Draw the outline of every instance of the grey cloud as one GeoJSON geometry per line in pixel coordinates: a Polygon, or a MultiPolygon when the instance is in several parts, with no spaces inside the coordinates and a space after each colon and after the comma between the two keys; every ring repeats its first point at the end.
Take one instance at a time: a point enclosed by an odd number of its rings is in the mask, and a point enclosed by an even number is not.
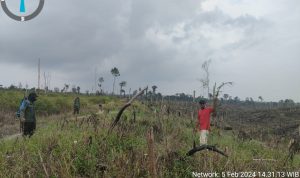
{"type": "MultiPolygon", "coordinates": [[[[223,73],[225,69],[219,67],[225,60],[229,63],[238,56],[245,60],[251,60],[249,56],[244,58],[243,54],[250,56],[247,52],[249,50],[255,53],[263,40],[271,41],[273,37],[270,33],[270,27],[277,27],[265,18],[258,19],[249,14],[234,19],[219,9],[208,12],[202,12],[199,4],[203,1],[193,0],[151,0],[130,0],[120,1],[114,0],[106,1],[102,0],[94,1],[66,1],[53,0],[46,1],[45,8],[41,15],[32,21],[24,23],[13,22],[0,12],[0,63],[19,64],[36,71],[37,58],[41,58],[43,70],[51,73],[61,79],[52,78],[53,82],[60,80],[56,85],[66,82],[82,85],[84,89],[90,89],[93,84],[95,67],[99,76],[105,76],[105,89],[110,90],[112,86],[110,69],[115,66],[119,68],[121,73],[120,80],[127,80],[129,87],[134,88],[149,84],[155,84],[159,86],[159,90],[165,93],[173,93],[181,90],[189,92],[200,85],[196,79],[202,76],[201,63],[209,58],[213,58],[217,69],[215,80],[231,80],[230,75],[226,78],[216,75],[223,73]],[[216,49],[210,46],[211,40],[197,31],[203,30],[205,24],[210,25],[212,29],[222,30],[241,29],[244,36],[235,43],[224,45],[221,49],[216,49]],[[165,46],[157,39],[148,39],[147,32],[154,29],[171,39],[165,46]],[[183,23],[183,36],[172,36],[176,31],[175,27],[183,23]],[[168,87],[169,84],[178,88],[168,87]],[[187,87],[187,81],[191,83],[187,87]]],[[[243,96],[247,94],[241,92],[236,92],[243,96]]],[[[294,54],[294,50],[288,52],[294,54]]]]}

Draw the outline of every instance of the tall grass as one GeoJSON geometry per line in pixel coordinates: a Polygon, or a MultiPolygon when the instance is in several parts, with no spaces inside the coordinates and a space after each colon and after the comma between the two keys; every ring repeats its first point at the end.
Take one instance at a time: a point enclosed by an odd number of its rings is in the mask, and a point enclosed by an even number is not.
{"type": "MultiPolygon", "coordinates": [[[[81,107],[83,110],[87,109],[92,108],[96,109],[98,104],[102,103],[103,104],[111,101],[116,99],[106,96],[94,96],[80,95],[69,93],[63,93],[65,94],[57,93],[48,93],[46,94],[42,92],[37,95],[39,95],[38,99],[36,103],[36,110],[37,114],[42,115],[48,115],[59,114],[72,111],[73,107],[73,102],[76,96],[79,96],[81,100],[81,107]]],[[[16,112],[20,104],[20,102],[24,97],[26,91],[14,90],[0,90],[0,107],[2,111],[9,112],[16,112]]]]}
{"type": "MultiPolygon", "coordinates": [[[[121,103],[114,99],[104,99],[106,111],[97,115],[85,115],[76,121],[73,116],[64,114],[42,119],[35,135],[29,139],[0,140],[0,177],[55,177],[147,177],[155,175],[159,177],[192,177],[192,172],[252,171],[299,171],[300,159],[298,155],[293,162],[283,167],[283,161],[288,151],[267,147],[262,143],[255,140],[244,142],[237,140],[230,131],[221,131],[220,136],[217,130],[213,130],[210,139],[211,144],[217,144],[218,149],[225,150],[230,158],[223,157],[214,153],[206,151],[197,153],[191,158],[184,155],[192,148],[194,140],[198,143],[197,135],[193,134],[193,123],[188,116],[179,117],[175,115],[158,115],[144,105],[139,103],[135,104],[137,116],[135,123],[132,116],[133,108],[129,108],[124,114],[121,121],[111,134],[107,132],[113,117],[115,117],[121,103]],[[153,128],[153,136],[150,140],[154,140],[149,149],[149,137],[147,134],[150,128],[153,128]],[[68,120],[62,128],[62,121],[65,116],[68,120]],[[269,159],[275,161],[257,161],[253,159],[269,159]],[[157,172],[153,173],[155,166],[157,172]]],[[[48,100],[50,105],[57,101],[61,102],[72,101],[73,96],[51,96],[47,97],[41,96],[48,100]]],[[[82,97],[83,101],[87,103],[87,110],[96,112],[98,108],[93,106],[101,100],[88,97],[82,97]]]]}

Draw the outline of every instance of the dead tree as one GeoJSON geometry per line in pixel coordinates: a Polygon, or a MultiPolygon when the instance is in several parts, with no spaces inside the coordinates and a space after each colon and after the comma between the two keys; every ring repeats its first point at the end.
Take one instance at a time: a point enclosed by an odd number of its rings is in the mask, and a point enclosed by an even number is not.
{"type": "Polygon", "coordinates": [[[218,98],[222,88],[226,86],[227,85],[233,85],[233,82],[224,82],[219,86],[217,88],[216,82],[213,89],[213,105],[214,111],[213,116],[213,120],[215,120],[217,108],[218,106],[218,98]]]}
{"type": "Polygon", "coordinates": [[[233,85],[233,82],[224,82],[219,86],[217,87],[215,82],[215,84],[213,90],[213,96],[214,98],[218,98],[218,97],[220,93],[222,88],[227,85],[233,85]]]}
{"type": "Polygon", "coordinates": [[[111,132],[120,120],[122,115],[126,108],[128,108],[136,98],[143,94],[148,88],[147,86],[146,88],[142,90],[138,93],[127,103],[120,109],[116,117],[109,130],[109,134],[111,132]]]}
{"type": "Polygon", "coordinates": [[[209,68],[211,61],[211,59],[206,61],[202,64],[202,69],[203,69],[206,75],[205,74],[205,78],[198,80],[202,83],[203,91],[206,87],[207,91],[208,99],[209,97],[209,93],[210,87],[209,89],[210,81],[209,76],[210,78],[209,72],[209,68]]]}

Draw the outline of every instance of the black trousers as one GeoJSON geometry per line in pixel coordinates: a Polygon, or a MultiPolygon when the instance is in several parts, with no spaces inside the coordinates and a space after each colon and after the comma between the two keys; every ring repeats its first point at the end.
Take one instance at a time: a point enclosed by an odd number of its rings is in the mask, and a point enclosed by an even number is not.
{"type": "Polygon", "coordinates": [[[74,110],[73,114],[76,115],[74,114],[79,114],[79,108],[74,108],[74,110]]]}
{"type": "Polygon", "coordinates": [[[36,122],[24,122],[23,125],[23,136],[27,136],[31,137],[34,133],[34,132],[36,129],[36,122]]]}

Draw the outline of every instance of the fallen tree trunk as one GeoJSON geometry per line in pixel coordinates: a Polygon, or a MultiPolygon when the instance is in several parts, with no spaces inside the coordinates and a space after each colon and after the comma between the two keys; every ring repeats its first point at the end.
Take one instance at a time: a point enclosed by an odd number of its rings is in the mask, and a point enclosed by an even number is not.
{"type": "Polygon", "coordinates": [[[208,145],[204,145],[196,147],[195,147],[186,154],[187,156],[191,156],[195,154],[197,152],[204,151],[202,150],[207,150],[215,152],[220,154],[226,157],[228,157],[228,155],[227,155],[223,152],[219,150],[214,146],[208,145]]]}
{"type": "Polygon", "coordinates": [[[120,109],[116,117],[109,130],[109,134],[112,131],[117,124],[121,118],[122,115],[126,108],[128,108],[136,98],[144,93],[148,88],[147,86],[146,88],[145,88],[138,93],[128,102],[120,109]]]}

